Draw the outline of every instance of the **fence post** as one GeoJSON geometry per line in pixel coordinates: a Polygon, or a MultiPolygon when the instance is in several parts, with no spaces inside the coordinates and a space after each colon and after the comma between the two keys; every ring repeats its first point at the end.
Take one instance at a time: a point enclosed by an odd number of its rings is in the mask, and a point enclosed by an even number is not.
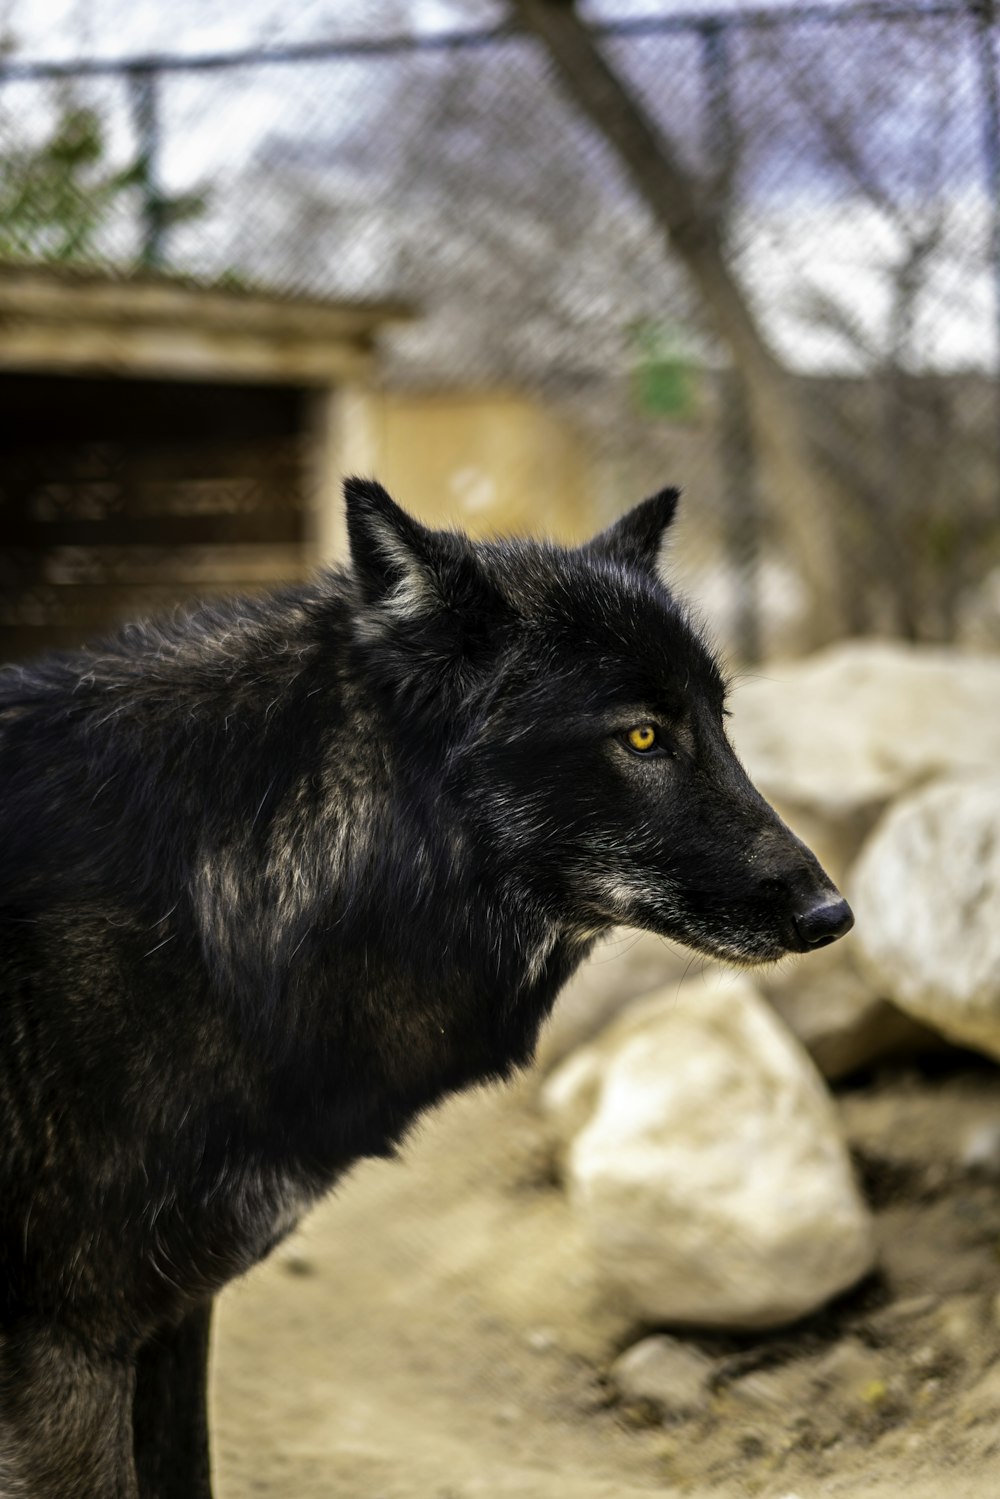
{"type": "Polygon", "coordinates": [[[161,132],[159,112],[159,77],[153,69],[146,67],[131,67],[127,72],[133,121],[137,142],[137,170],[142,196],[142,243],[139,260],[146,269],[160,268],[164,262],[165,216],[165,200],[160,190],[159,179],[161,132]]]}
{"type": "Polygon", "coordinates": [[[994,33],[996,14],[995,0],[971,0],[970,7],[975,23],[983,131],[983,149],[987,191],[990,208],[990,255],[993,279],[994,303],[994,334],[996,342],[994,376],[997,403],[996,420],[996,441],[1000,448],[1000,92],[998,88],[994,33]]]}
{"type": "MultiPolygon", "coordinates": [[[[720,455],[725,548],[735,594],[734,627],[741,658],[750,665],[760,660],[762,648],[758,570],[759,528],[756,463],[745,386],[740,372],[730,369],[720,383],[720,455]]],[[[726,21],[716,15],[699,26],[704,97],[706,102],[705,139],[712,214],[725,242],[728,228],[729,176],[734,161],[736,136],[732,112],[730,39],[726,21]]]]}

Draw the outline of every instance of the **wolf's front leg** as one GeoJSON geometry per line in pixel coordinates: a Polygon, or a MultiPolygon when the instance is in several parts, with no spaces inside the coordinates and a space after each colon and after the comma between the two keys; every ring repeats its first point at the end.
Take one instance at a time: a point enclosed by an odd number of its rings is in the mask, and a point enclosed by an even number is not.
{"type": "Polygon", "coordinates": [[[142,1347],[138,1355],[134,1411],[135,1457],[140,1499],[211,1499],[207,1406],[208,1359],[212,1302],[192,1310],[179,1325],[154,1337],[142,1347]]]}
{"type": "Polygon", "coordinates": [[[136,1499],[137,1489],[132,1447],[132,1414],[134,1370],[130,1362],[107,1354],[53,1322],[25,1317],[0,1328],[0,1495],[18,1499],[136,1499]]]}

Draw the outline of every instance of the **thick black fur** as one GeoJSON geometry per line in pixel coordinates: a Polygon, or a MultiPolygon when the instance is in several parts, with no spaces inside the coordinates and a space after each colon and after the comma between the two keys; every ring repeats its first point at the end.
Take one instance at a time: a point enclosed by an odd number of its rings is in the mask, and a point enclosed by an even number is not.
{"type": "Polygon", "coordinates": [[[217,1291],[260,1259],[354,1160],[390,1153],[415,1115],[448,1093],[528,1062],[544,1015],[598,933],[619,922],[644,927],[733,960],[764,961],[804,946],[802,912],[834,910],[838,897],[817,865],[754,791],[725,740],[723,681],[710,653],[658,575],[655,557],[677,500],[670,490],[646,502],[603,536],[577,551],[515,540],[483,545],[418,526],[373,482],[347,483],[352,567],[263,600],[224,602],[164,621],[131,625],[101,647],[6,671],[0,680],[0,1494],[28,1499],[205,1499],[210,1489],[204,1393],[210,1311],[217,1291]],[[655,750],[637,754],[626,734],[645,722],[658,726],[655,750]]]}

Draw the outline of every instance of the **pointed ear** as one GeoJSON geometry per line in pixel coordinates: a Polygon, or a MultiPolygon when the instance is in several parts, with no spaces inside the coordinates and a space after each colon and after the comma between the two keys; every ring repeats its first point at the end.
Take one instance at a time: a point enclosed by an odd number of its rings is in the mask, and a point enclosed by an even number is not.
{"type": "Polygon", "coordinates": [[[629,511],[609,528],[586,544],[589,549],[627,566],[636,567],[646,571],[655,571],[663,539],[674,518],[681,493],[677,488],[667,488],[651,496],[629,511]]]}
{"type": "Polygon", "coordinates": [[[430,627],[436,622],[462,650],[473,649],[479,636],[510,614],[509,606],[484,574],[472,543],[461,534],[427,528],[403,510],[377,481],[351,477],[344,481],[347,525],[353,569],[366,604],[376,607],[384,626],[400,625],[430,627]]]}
{"type": "Polygon", "coordinates": [[[392,600],[402,612],[416,614],[430,610],[440,603],[441,576],[448,538],[423,526],[396,504],[385,489],[374,480],[351,477],[344,480],[347,528],[354,571],[367,603],[376,604],[392,600]]]}
{"type": "Polygon", "coordinates": [[[379,646],[368,661],[374,680],[380,681],[398,703],[406,702],[413,711],[427,712],[434,724],[441,720],[443,693],[460,692],[491,663],[514,615],[510,604],[487,575],[472,543],[461,534],[426,528],[398,506],[378,482],[351,477],[344,482],[347,522],[353,571],[365,605],[355,623],[356,639],[379,646]]]}

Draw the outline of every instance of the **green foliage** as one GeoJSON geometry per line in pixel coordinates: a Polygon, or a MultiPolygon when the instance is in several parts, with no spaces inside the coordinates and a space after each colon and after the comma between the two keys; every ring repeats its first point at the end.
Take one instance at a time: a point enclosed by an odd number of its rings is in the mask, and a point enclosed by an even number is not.
{"type": "Polygon", "coordinates": [[[641,322],[631,326],[628,331],[633,351],[632,379],[634,399],[639,410],[646,415],[663,416],[682,421],[691,420],[697,412],[697,382],[690,358],[680,351],[672,337],[660,327],[649,322],[641,322]]]}
{"type": "Polygon", "coordinates": [[[50,138],[36,147],[18,146],[5,152],[0,163],[0,256],[7,259],[32,259],[59,262],[86,260],[94,256],[96,235],[119,196],[140,184],[140,169],[134,166],[124,171],[109,172],[102,166],[106,145],[101,121],[95,110],[66,102],[50,138]]]}
{"type": "Polygon", "coordinates": [[[107,141],[104,123],[96,110],[64,97],[52,135],[38,146],[16,145],[0,154],[0,259],[71,263],[93,263],[99,259],[99,234],[124,199],[137,199],[144,194],[146,215],[153,213],[160,228],[200,215],[205,209],[205,198],[197,193],[171,199],[153,198],[144,190],[148,179],[148,165],[141,157],[124,169],[111,169],[106,162],[107,141]]]}

